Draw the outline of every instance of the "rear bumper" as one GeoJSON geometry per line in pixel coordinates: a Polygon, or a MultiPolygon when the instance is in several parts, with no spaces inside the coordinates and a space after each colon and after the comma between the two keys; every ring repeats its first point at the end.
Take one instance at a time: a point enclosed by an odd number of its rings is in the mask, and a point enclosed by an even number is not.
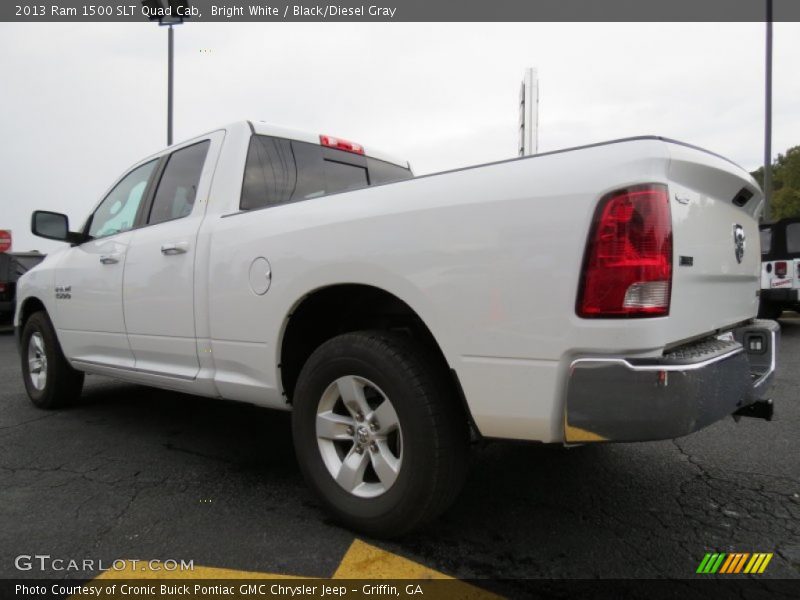
{"type": "Polygon", "coordinates": [[[775,288],[771,289],[762,289],[760,293],[761,299],[769,302],[787,304],[795,304],[800,303],[800,290],[791,288],[775,288]]]}
{"type": "Polygon", "coordinates": [[[583,358],[574,361],[570,369],[564,419],[565,427],[564,438],[566,443],[580,443],[594,441],[644,441],[676,438],[698,430],[759,400],[766,398],[774,376],[780,329],[775,321],[755,320],[733,332],[734,340],[724,341],[713,338],[674,351],[659,359],[583,358]]]}

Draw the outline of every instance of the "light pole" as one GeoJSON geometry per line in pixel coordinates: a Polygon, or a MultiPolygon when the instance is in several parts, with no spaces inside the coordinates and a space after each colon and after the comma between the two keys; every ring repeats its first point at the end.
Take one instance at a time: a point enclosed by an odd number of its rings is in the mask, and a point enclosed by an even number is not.
{"type": "Polygon", "coordinates": [[[771,218],[772,174],[771,166],[772,162],[771,151],[772,115],[772,58],[773,0],[766,0],[766,50],[765,79],[765,133],[764,162],[764,187],[765,205],[763,218],[765,222],[769,222],[771,218]]]}
{"type": "Polygon", "coordinates": [[[167,146],[171,145],[173,140],[174,76],[174,37],[173,26],[183,23],[189,5],[188,0],[142,0],[142,4],[148,11],[148,19],[152,21],[158,21],[159,26],[168,26],[168,57],[167,108],[167,146]]]}

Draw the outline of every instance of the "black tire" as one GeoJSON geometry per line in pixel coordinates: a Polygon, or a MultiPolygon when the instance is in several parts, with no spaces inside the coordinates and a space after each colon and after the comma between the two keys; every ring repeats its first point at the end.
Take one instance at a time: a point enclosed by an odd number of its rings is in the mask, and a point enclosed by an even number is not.
{"type": "Polygon", "coordinates": [[[465,480],[469,453],[469,428],[464,409],[454,392],[446,367],[436,355],[406,336],[383,331],[363,331],[341,335],[322,344],[310,357],[301,371],[294,395],[292,422],[295,451],[301,469],[308,484],[319,496],[338,521],[353,529],[371,536],[397,537],[423,525],[441,514],[455,499],[465,480]],[[318,444],[316,430],[317,410],[324,391],[341,377],[354,376],[374,382],[392,403],[402,432],[402,461],[393,484],[377,497],[365,498],[356,496],[339,485],[325,464],[318,444]]]}
{"type": "Polygon", "coordinates": [[[51,321],[45,312],[41,311],[33,314],[25,323],[21,338],[20,354],[23,377],[27,393],[35,406],[44,409],[55,409],[69,405],[80,397],[84,380],[84,373],[76,370],[71,367],[64,356],[51,321]],[[36,334],[43,344],[43,354],[46,359],[45,368],[46,376],[41,389],[34,383],[29,362],[29,351],[31,340],[36,334]]]}
{"type": "Polygon", "coordinates": [[[761,300],[759,304],[758,318],[774,320],[778,319],[781,315],[783,311],[783,307],[781,305],[765,300],[761,300]]]}

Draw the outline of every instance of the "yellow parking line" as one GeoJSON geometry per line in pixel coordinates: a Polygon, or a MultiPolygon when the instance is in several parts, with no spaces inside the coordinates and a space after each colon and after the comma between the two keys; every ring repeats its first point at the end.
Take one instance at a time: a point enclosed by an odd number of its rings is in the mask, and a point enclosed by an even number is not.
{"type": "Polygon", "coordinates": [[[565,441],[569,443],[592,442],[598,442],[607,441],[607,438],[593,432],[573,426],[572,426],[565,422],[565,441]]]}
{"type": "Polygon", "coordinates": [[[356,538],[346,553],[333,576],[334,579],[452,579],[453,578],[405,558],[368,544],[356,538]]]}
{"type": "MultiPolygon", "coordinates": [[[[406,558],[355,539],[350,546],[330,579],[395,579],[420,580],[451,580],[454,586],[452,590],[454,597],[469,600],[493,600],[501,597],[406,558]]],[[[126,561],[124,570],[110,569],[100,574],[96,579],[101,580],[128,579],[183,579],[187,580],[252,579],[315,579],[310,577],[200,566],[194,566],[193,570],[171,571],[135,570],[132,561],[126,561]]],[[[139,565],[147,565],[148,561],[140,560],[139,565]]]]}
{"type": "MultiPolygon", "coordinates": [[[[109,569],[100,574],[96,579],[181,579],[306,579],[310,577],[248,571],[200,566],[194,566],[192,570],[158,571],[146,569],[142,570],[135,570],[133,566],[129,566],[132,561],[126,561],[126,569],[109,569]]],[[[140,560],[139,564],[147,564],[148,561],[140,560]]]]}

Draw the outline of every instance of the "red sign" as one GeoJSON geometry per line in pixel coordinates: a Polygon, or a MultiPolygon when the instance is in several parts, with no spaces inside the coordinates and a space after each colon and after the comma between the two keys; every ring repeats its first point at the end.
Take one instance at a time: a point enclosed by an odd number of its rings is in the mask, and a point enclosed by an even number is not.
{"type": "Polygon", "coordinates": [[[5,252],[10,251],[12,243],[12,235],[10,230],[0,230],[0,252],[5,252]]]}

